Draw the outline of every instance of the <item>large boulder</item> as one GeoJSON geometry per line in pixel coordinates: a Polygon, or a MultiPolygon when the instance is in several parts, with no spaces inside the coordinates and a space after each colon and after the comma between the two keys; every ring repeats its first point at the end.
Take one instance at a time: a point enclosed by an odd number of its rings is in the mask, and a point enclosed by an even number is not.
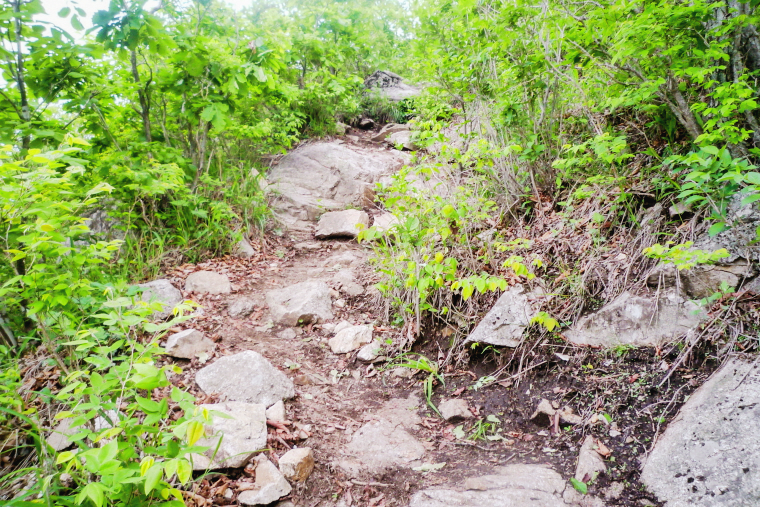
{"type": "Polygon", "coordinates": [[[180,291],[172,285],[170,281],[165,279],[160,279],[145,283],[136,285],[142,292],[140,298],[143,302],[152,303],[156,302],[161,304],[162,310],[153,312],[151,318],[155,320],[163,320],[170,316],[174,308],[184,300],[180,291]]]}
{"type": "Polygon", "coordinates": [[[572,344],[608,348],[621,345],[648,346],[657,347],[683,336],[695,329],[706,315],[701,307],[695,302],[686,300],[673,289],[656,294],[636,295],[629,292],[625,292],[599,310],[581,318],[572,328],[563,334],[572,344]]]}
{"type": "Polygon", "coordinates": [[[196,373],[196,382],[206,395],[216,393],[226,400],[262,404],[267,407],[283,399],[292,398],[295,394],[294,386],[291,380],[256,351],[245,351],[237,354],[220,358],[210,365],[203,368],[196,373]]]}
{"type": "Polygon", "coordinates": [[[360,231],[369,227],[369,218],[367,213],[360,210],[351,209],[341,211],[327,212],[320,217],[315,234],[316,239],[324,239],[345,237],[356,238],[360,231]]]}
{"type": "Polygon", "coordinates": [[[365,79],[365,86],[372,91],[389,100],[396,102],[416,96],[421,93],[421,89],[417,87],[404,82],[402,77],[392,72],[378,70],[365,79]]]}
{"type": "Polygon", "coordinates": [[[515,347],[521,343],[523,333],[528,326],[534,313],[532,301],[539,293],[530,293],[522,284],[511,287],[503,293],[492,309],[485,316],[471,334],[466,338],[465,343],[481,343],[498,346],[515,347]]]}
{"type": "Polygon", "coordinates": [[[406,155],[396,151],[347,145],[333,141],[309,143],[290,152],[269,172],[270,187],[277,192],[272,205],[278,218],[290,229],[296,231],[309,231],[312,223],[324,212],[343,209],[350,205],[363,206],[367,192],[372,189],[381,176],[392,174],[409,161],[406,155]]]}
{"type": "Polygon", "coordinates": [[[292,326],[323,322],[333,318],[331,297],[329,288],[324,282],[314,281],[297,283],[283,289],[272,290],[267,293],[266,298],[272,320],[277,324],[292,326]]]}
{"type": "Polygon", "coordinates": [[[192,329],[188,329],[173,334],[166,340],[165,349],[167,354],[177,358],[192,359],[202,354],[211,352],[215,346],[213,341],[206,337],[202,332],[192,329]]]}
{"type": "Polygon", "coordinates": [[[224,402],[224,403],[200,405],[201,408],[220,413],[227,417],[212,414],[212,423],[205,426],[205,436],[198,441],[196,445],[209,448],[202,454],[192,454],[194,470],[229,468],[238,468],[244,466],[253,454],[267,447],[267,430],[265,410],[265,405],[239,402],[224,402]]]}
{"type": "Polygon", "coordinates": [[[567,488],[566,483],[557,472],[544,465],[511,465],[495,468],[492,474],[467,478],[461,485],[436,487],[418,492],[411,499],[409,507],[566,507],[570,505],[563,500],[562,492],[567,488]]]}
{"type": "Polygon", "coordinates": [[[645,463],[641,476],[643,483],[669,507],[682,507],[694,505],[706,507],[738,507],[760,505],[760,440],[754,430],[760,420],[760,363],[752,358],[733,357],[690,397],[660,438],[645,463]]]}

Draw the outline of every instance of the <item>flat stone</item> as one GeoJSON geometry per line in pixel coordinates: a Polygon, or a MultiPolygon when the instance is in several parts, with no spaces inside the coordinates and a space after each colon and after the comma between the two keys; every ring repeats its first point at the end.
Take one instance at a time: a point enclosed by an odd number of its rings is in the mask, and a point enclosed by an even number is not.
{"type": "Polygon", "coordinates": [[[366,362],[371,362],[378,358],[383,352],[383,345],[380,341],[375,339],[372,342],[361,347],[358,352],[356,357],[361,361],[366,362]]]}
{"type": "Polygon", "coordinates": [[[286,414],[284,402],[281,400],[279,400],[266,410],[266,416],[268,420],[283,422],[286,421],[286,414]]]}
{"type": "Polygon", "coordinates": [[[382,419],[366,423],[354,434],[345,449],[346,458],[340,461],[338,465],[349,473],[355,473],[366,472],[371,474],[378,473],[394,468],[410,468],[425,455],[425,447],[397,423],[382,419]]]}
{"type": "Polygon", "coordinates": [[[268,460],[265,454],[260,454],[255,458],[256,464],[256,475],[254,485],[256,489],[241,492],[238,496],[238,502],[243,505],[268,505],[289,494],[292,489],[290,485],[277,468],[277,467],[268,460]]]}
{"type": "Polygon", "coordinates": [[[345,251],[333,255],[327,259],[324,263],[325,267],[347,267],[361,263],[361,259],[353,253],[349,251],[345,251]]]}
{"type": "Polygon", "coordinates": [[[231,292],[231,285],[227,275],[218,273],[211,271],[198,271],[189,275],[185,282],[185,290],[188,292],[216,294],[226,294],[231,292]]]}
{"type": "Polygon", "coordinates": [[[61,451],[71,446],[73,443],[69,441],[69,437],[77,433],[82,428],[71,428],[72,418],[65,418],[60,421],[56,427],[46,438],[46,442],[57,452],[61,451]]]}
{"type": "Polygon", "coordinates": [[[290,481],[297,482],[304,482],[311,474],[315,465],[314,455],[311,448],[303,447],[305,448],[295,448],[285,453],[279,460],[279,468],[284,477],[290,481]]]}
{"type": "Polygon", "coordinates": [[[229,468],[239,468],[245,466],[252,455],[267,447],[267,431],[265,409],[265,405],[248,403],[227,401],[223,403],[202,405],[200,407],[225,414],[228,418],[212,415],[212,423],[205,426],[205,435],[196,445],[210,448],[202,454],[192,454],[194,470],[229,468]]]}
{"type": "Polygon", "coordinates": [[[647,488],[669,507],[678,507],[696,505],[703,507],[737,507],[760,505],[760,441],[755,430],[760,420],[760,362],[751,357],[730,357],[719,370],[691,396],[658,440],[643,468],[641,478],[647,488]]]}
{"type": "Polygon", "coordinates": [[[313,241],[308,241],[306,242],[301,242],[294,245],[294,248],[298,250],[314,251],[319,250],[324,247],[324,244],[319,242],[313,241]]]}
{"type": "Polygon", "coordinates": [[[403,131],[401,132],[397,132],[390,135],[385,139],[386,143],[394,147],[408,150],[413,151],[418,148],[412,140],[412,133],[409,131],[403,131]]]}
{"type": "Polygon", "coordinates": [[[350,352],[359,348],[363,345],[371,342],[373,330],[372,326],[364,325],[359,326],[353,326],[343,329],[327,342],[334,354],[344,354],[350,352]]]}
{"type": "Polygon", "coordinates": [[[360,296],[364,291],[364,287],[357,283],[355,273],[350,269],[342,269],[337,272],[333,278],[333,282],[338,286],[340,290],[350,296],[360,296]]]}
{"type": "Polygon", "coordinates": [[[572,344],[609,348],[621,345],[646,346],[657,347],[685,335],[697,327],[705,315],[698,304],[686,300],[674,291],[661,291],[658,298],[654,294],[639,296],[626,292],[597,311],[582,318],[569,330],[563,334],[572,344]]]}
{"type": "Polygon", "coordinates": [[[211,352],[214,348],[215,344],[201,332],[193,329],[188,329],[177,333],[172,334],[166,341],[165,348],[167,354],[176,358],[192,359],[202,354],[211,352]]]}
{"type": "Polygon", "coordinates": [[[320,217],[315,234],[316,239],[322,239],[346,237],[355,238],[360,231],[369,227],[369,217],[365,211],[353,210],[348,210],[327,212],[320,217]]]}
{"type": "Polygon", "coordinates": [[[245,296],[234,299],[228,306],[227,311],[229,316],[234,319],[238,319],[243,318],[252,313],[256,306],[255,300],[245,296]]]}
{"type": "Polygon", "coordinates": [[[383,213],[374,217],[373,226],[379,232],[385,234],[390,233],[394,229],[400,225],[400,220],[394,215],[390,213],[383,213]]]}
{"type": "Polygon", "coordinates": [[[606,465],[603,458],[596,451],[597,445],[595,440],[591,435],[587,435],[580,449],[575,474],[575,479],[587,483],[594,481],[599,474],[606,471],[606,465]]]}
{"type": "Polygon", "coordinates": [[[485,316],[471,334],[466,338],[465,343],[483,343],[497,346],[516,347],[521,343],[523,333],[528,326],[534,313],[529,294],[523,285],[517,285],[509,288],[502,295],[491,310],[485,316]]]}
{"type": "Polygon", "coordinates": [[[675,288],[679,286],[691,297],[695,299],[700,299],[708,297],[719,291],[723,284],[732,289],[737,288],[742,280],[754,275],[755,271],[750,263],[744,260],[740,260],[732,263],[696,266],[692,269],[678,271],[676,267],[670,264],[659,265],[652,270],[647,278],[647,284],[654,288],[675,288]]]}
{"type": "Polygon", "coordinates": [[[472,417],[472,414],[469,409],[467,402],[464,399],[448,399],[441,402],[438,407],[442,417],[447,421],[456,421],[472,417]]]}
{"type": "Polygon", "coordinates": [[[266,406],[270,406],[283,399],[292,398],[295,394],[294,386],[291,380],[257,352],[248,350],[234,355],[221,357],[210,365],[203,368],[196,373],[196,384],[207,394],[218,393],[227,400],[262,404],[266,406]]]}
{"type": "Polygon", "coordinates": [[[393,398],[384,403],[381,408],[376,411],[365,416],[367,420],[381,420],[392,421],[397,425],[405,429],[412,430],[417,429],[422,422],[418,412],[422,404],[420,397],[415,393],[410,393],[407,398],[393,398]]]}
{"type": "Polygon", "coordinates": [[[242,258],[250,258],[254,256],[256,252],[248,241],[242,238],[236,245],[234,250],[235,256],[242,258]]]}
{"type": "Polygon", "coordinates": [[[289,340],[290,339],[294,339],[298,336],[297,335],[296,331],[292,328],[287,328],[277,333],[277,337],[283,339],[289,340]]]}
{"type": "Polygon", "coordinates": [[[157,302],[162,305],[162,310],[153,312],[151,316],[152,320],[163,320],[172,315],[173,309],[183,301],[182,293],[172,285],[170,281],[165,279],[160,279],[135,286],[144,289],[140,297],[141,301],[149,303],[157,302]]]}
{"type": "Polygon", "coordinates": [[[333,319],[332,304],[329,287],[323,282],[311,281],[295,284],[283,289],[269,291],[265,297],[270,310],[271,317],[275,323],[288,326],[305,325],[311,323],[318,323],[333,319]]]}
{"type": "Polygon", "coordinates": [[[376,134],[371,137],[372,142],[383,142],[386,138],[392,134],[402,132],[407,132],[411,129],[408,125],[404,124],[400,124],[390,123],[381,128],[381,130],[376,134]]]}
{"type": "Polygon", "coordinates": [[[558,473],[547,467],[539,465],[511,465],[503,467],[496,467],[493,474],[465,479],[460,486],[437,487],[415,493],[410,502],[410,507],[568,507],[562,497],[562,493],[566,488],[566,483],[558,473]]]}

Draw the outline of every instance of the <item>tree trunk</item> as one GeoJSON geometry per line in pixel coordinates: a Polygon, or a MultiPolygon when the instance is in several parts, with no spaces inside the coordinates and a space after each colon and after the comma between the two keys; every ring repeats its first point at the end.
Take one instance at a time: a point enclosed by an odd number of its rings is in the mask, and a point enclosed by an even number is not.
{"type": "MultiPolygon", "coordinates": [[[[29,105],[25,82],[24,58],[22,50],[22,43],[21,0],[13,0],[13,8],[15,16],[15,31],[17,58],[16,79],[20,97],[20,112],[21,120],[24,125],[22,129],[29,133],[29,124],[31,120],[31,113],[29,105]]],[[[22,136],[21,145],[21,150],[29,150],[31,139],[31,134],[27,133],[22,136]]]]}
{"type": "Polygon", "coordinates": [[[145,90],[140,86],[141,82],[137,64],[137,54],[135,49],[131,50],[131,63],[133,79],[136,84],[138,84],[138,96],[140,104],[141,114],[145,138],[148,143],[152,142],[150,123],[150,101],[145,90]]]}

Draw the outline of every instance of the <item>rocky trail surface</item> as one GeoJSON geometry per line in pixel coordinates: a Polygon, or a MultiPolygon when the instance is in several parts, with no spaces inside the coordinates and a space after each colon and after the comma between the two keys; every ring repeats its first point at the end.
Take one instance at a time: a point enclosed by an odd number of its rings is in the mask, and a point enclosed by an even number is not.
{"type": "MultiPolygon", "coordinates": [[[[228,416],[215,418],[202,443],[212,450],[193,458],[198,473],[208,472],[191,499],[198,505],[258,505],[297,506],[526,507],[635,505],[751,505],[746,498],[760,498],[760,451],[751,429],[758,419],[758,365],[736,357],[696,393],[668,429],[651,408],[663,403],[679,403],[708,378],[709,371],[678,370],[662,393],[653,391],[651,381],[663,371],[648,349],[615,356],[572,347],[537,357],[544,366],[540,375],[526,372],[483,387],[482,377],[493,373],[494,364],[476,364],[468,371],[448,366],[432,400],[442,413],[439,417],[427,404],[420,384],[428,374],[404,367],[388,368],[383,345],[400,336],[401,330],[386,325],[366,247],[355,241],[357,226],[392,220],[374,203],[373,186],[408,162],[407,155],[383,143],[384,137],[404,130],[384,134],[351,132],[342,139],[305,144],[284,157],[273,169],[268,180],[276,193],[275,208],[285,233],[255,245],[243,245],[239,256],[179,267],[152,286],[153,296],[173,304],[185,297],[201,305],[194,318],[171,332],[164,347],[184,372],[172,381],[191,390],[205,407],[228,416]],[[704,411],[721,410],[724,421],[704,422],[704,411]],[[614,421],[605,411],[611,406],[623,407],[614,421]],[[570,365],[570,358],[589,367],[582,371],[570,365]]],[[[514,346],[527,322],[523,322],[532,295],[511,287],[483,320],[472,341],[514,346]],[[516,325],[497,331],[487,327],[506,315],[516,325]]],[[[579,326],[577,342],[596,340],[604,324],[604,314],[579,326]]],[[[442,329],[418,340],[430,358],[441,351],[437,340],[448,335],[442,329]]]]}

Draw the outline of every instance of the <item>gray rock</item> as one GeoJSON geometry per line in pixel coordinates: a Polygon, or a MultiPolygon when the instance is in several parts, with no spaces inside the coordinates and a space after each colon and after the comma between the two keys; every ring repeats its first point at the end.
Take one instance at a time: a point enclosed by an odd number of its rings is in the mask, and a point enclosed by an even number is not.
{"type": "Polygon", "coordinates": [[[527,328],[534,313],[531,301],[532,294],[527,292],[526,288],[520,284],[509,288],[502,295],[493,307],[481,321],[472,333],[466,338],[465,343],[482,343],[499,346],[515,347],[520,344],[524,330],[527,328]]]}
{"type": "Polygon", "coordinates": [[[591,435],[587,435],[580,449],[575,474],[575,479],[587,483],[595,480],[599,473],[606,472],[606,465],[603,458],[594,450],[597,448],[595,440],[591,435]]]}
{"type": "Polygon", "coordinates": [[[756,202],[748,205],[742,205],[741,200],[747,195],[743,194],[738,194],[732,197],[726,212],[727,222],[730,228],[712,237],[705,233],[695,241],[694,248],[712,252],[724,247],[731,254],[721,262],[730,263],[740,259],[745,259],[756,263],[760,262],[760,244],[755,243],[757,226],[760,226],[760,204],[756,202]]]}
{"type": "Polygon", "coordinates": [[[360,296],[364,291],[364,287],[357,283],[355,273],[349,269],[342,269],[337,272],[333,278],[333,280],[340,290],[350,296],[360,296]]]}
{"type": "Polygon", "coordinates": [[[228,306],[228,314],[231,318],[238,319],[243,318],[252,313],[256,306],[256,302],[252,299],[247,297],[238,297],[231,302],[228,306]]]}
{"type": "Polygon", "coordinates": [[[373,227],[375,227],[378,232],[385,234],[389,233],[395,228],[400,225],[400,221],[397,217],[390,213],[383,213],[374,217],[373,227]]]}
{"type": "Polygon", "coordinates": [[[336,122],[335,129],[336,127],[336,134],[342,136],[346,134],[350,127],[347,125],[341,122],[336,122]]]}
{"type": "Polygon", "coordinates": [[[54,450],[58,452],[64,450],[73,444],[69,441],[69,437],[77,433],[80,429],[79,427],[71,428],[72,418],[63,418],[52,432],[47,436],[46,441],[54,450]]]}
{"type": "Polygon", "coordinates": [[[371,362],[378,358],[383,352],[383,344],[379,341],[375,339],[372,342],[361,347],[357,354],[357,359],[364,362],[371,362]]]}
{"type": "Polygon", "coordinates": [[[276,337],[283,339],[294,339],[298,336],[297,335],[296,331],[292,328],[286,328],[278,333],[276,337]]]}
{"type": "Polygon", "coordinates": [[[292,398],[295,394],[294,386],[291,380],[257,352],[253,351],[245,351],[237,354],[220,358],[210,365],[203,368],[196,373],[196,383],[207,394],[218,393],[227,400],[262,404],[266,406],[270,406],[283,399],[292,398]]]}
{"type": "Polygon", "coordinates": [[[467,402],[462,399],[448,399],[441,402],[438,407],[442,417],[447,421],[456,421],[472,417],[472,414],[469,409],[467,402]]]}
{"type": "Polygon", "coordinates": [[[391,123],[386,125],[376,134],[372,136],[371,140],[375,142],[381,142],[391,135],[396,133],[405,132],[409,132],[409,126],[404,124],[399,124],[391,123]]]}
{"type": "Polygon", "coordinates": [[[399,146],[403,149],[406,149],[412,151],[416,150],[418,148],[412,140],[412,133],[409,131],[403,131],[394,133],[388,136],[385,141],[392,146],[398,148],[399,146]]]}
{"type": "Polygon", "coordinates": [[[210,448],[202,454],[192,454],[194,470],[229,468],[238,468],[244,466],[253,454],[267,446],[267,431],[265,409],[265,405],[239,402],[229,402],[201,405],[201,408],[222,413],[230,418],[212,415],[212,423],[205,426],[205,435],[196,445],[210,448]]]}
{"type": "Polygon", "coordinates": [[[163,320],[171,315],[174,308],[183,301],[182,293],[176,288],[167,279],[160,279],[135,286],[143,289],[140,298],[143,302],[151,303],[156,302],[162,304],[162,311],[153,311],[151,318],[155,320],[163,320]]]}
{"type": "Polygon", "coordinates": [[[550,426],[553,422],[556,411],[549,400],[542,399],[539,403],[536,409],[531,416],[530,419],[534,424],[541,426],[550,426]]]}
{"type": "Polygon", "coordinates": [[[284,402],[281,400],[279,400],[266,410],[266,416],[268,420],[283,422],[286,421],[286,414],[284,402]]]}
{"type": "Polygon", "coordinates": [[[744,278],[754,275],[754,270],[751,264],[746,261],[740,260],[732,263],[697,266],[691,269],[678,271],[676,267],[671,264],[660,264],[652,270],[647,278],[647,283],[650,287],[675,288],[679,286],[692,298],[699,299],[708,297],[718,291],[723,283],[734,290],[744,278]]]}
{"type": "Polygon", "coordinates": [[[227,275],[209,271],[198,271],[189,275],[185,282],[185,290],[188,292],[216,294],[226,294],[231,292],[231,285],[227,275]]]}
{"type": "Polygon", "coordinates": [[[314,455],[312,449],[307,447],[293,449],[285,453],[279,460],[279,468],[284,477],[290,481],[297,482],[304,482],[311,474],[315,465],[314,455]]]}
{"type": "Polygon", "coordinates": [[[250,258],[254,256],[256,252],[251,245],[246,239],[242,239],[236,244],[234,252],[237,257],[244,258],[250,258]]]}
{"type": "Polygon", "coordinates": [[[267,293],[266,300],[270,310],[271,317],[275,323],[288,326],[305,325],[311,323],[318,323],[333,319],[332,304],[329,287],[323,282],[312,281],[295,284],[283,289],[274,290],[267,293]]]}
{"type": "Polygon", "coordinates": [[[374,413],[368,415],[367,417],[376,420],[380,420],[393,421],[393,423],[405,429],[416,430],[422,421],[418,411],[423,404],[418,394],[412,393],[406,398],[393,398],[384,403],[381,408],[374,413]]]}
{"type": "Polygon", "coordinates": [[[362,345],[370,343],[372,339],[373,330],[372,326],[366,325],[353,326],[343,329],[327,342],[334,354],[344,354],[360,348],[362,345]]]}
{"type": "Polygon", "coordinates": [[[268,505],[289,494],[292,489],[290,485],[280,472],[275,465],[270,462],[264,454],[261,454],[255,458],[256,465],[255,489],[241,492],[238,496],[238,501],[243,505],[268,505]]]}
{"type": "Polygon", "coordinates": [[[167,354],[177,358],[192,359],[201,354],[211,352],[215,345],[213,341],[207,338],[202,332],[192,329],[188,329],[171,335],[166,341],[165,348],[167,354]]]}
{"type": "Polygon", "coordinates": [[[566,488],[565,482],[559,474],[550,468],[539,465],[511,465],[503,467],[496,467],[494,474],[466,479],[461,486],[438,487],[418,492],[411,498],[410,507],[567,507],[561,495],[566,488]]]}
{"type": "Polygon", "coordinates": [[[403,152],[329,142],[315,142],[300,147],[290,152],[271,170],[269,178],[278,195],[271,204],[276,217],[290,229],[296,231],[309,231],[312,223],[324,212],[343,209],[349,205],[363,206],[366,199],[366,189],[371,189],[381,176],[392,174],[409,161],[403,152]]]}
{"type": "Polygon", "coordinates": [[[363,471],[372,474],[399,467],[411,467],[425,455],[425,447],[397,423],[383,419],[366,423],[353,435],[351,440],[345,449],[346,458],[340,461],[338,465],[349,473],[359,473],[363,471]]]}
{"type": "Polygon", "coordinates": [[[362,260],[353,253],[349,251],[345,251],[333,255],[327,259],[324,263],[326,267],[333,267],[337,268],[346,267],[360,263],[362,260]]]}
{"type": "Polygon", "coordinates": [[[674,291],[661,291],[657,299],[654,294],[639,296],[626,292],[597,311],[582,318],[569,330],[565,332],[565,337],[573,344],[608,348],[620,345],[647,346],[659,346],[683,336],[697,327],[705,314],[699,305],[690,301],[686,301],[674,291]]]}
{"type": "Polygon", "coordinates": [[[365,86],[373,92],[391,101],[396,102],[416,96],[421,93],[421,89],[415,86],[405,83],[402,77],[392,72],[378,70],[365,79],[365,86]]]}
{"type": "Polygon", "coordinates": [[[323,239],[345,237],[355,238],[361,230],[366,229],[369,225],[369,218],[366,212],[352,209],[350,210],[327,212],[320,217],[315,234],[316,239],[323,239]]]}
{"type": "Polygon", "coordinates": [[[368,117],[364,117],[359,120],[358,125],[359,128],[365,130],[369,130],[375,127],[375,121],[372,119],[368,117]]]}
{"type": "Polygon", "coordinates": [[[706,507],[739,507],[760,505],[760,442],[755,431],[760,420],[760,363],[753,357],[732,357],[703,385],[691,396],[659,439],[644,465],[641,478],[647,488],[669,507],[682,507],[694,505],[706,507]]]}

